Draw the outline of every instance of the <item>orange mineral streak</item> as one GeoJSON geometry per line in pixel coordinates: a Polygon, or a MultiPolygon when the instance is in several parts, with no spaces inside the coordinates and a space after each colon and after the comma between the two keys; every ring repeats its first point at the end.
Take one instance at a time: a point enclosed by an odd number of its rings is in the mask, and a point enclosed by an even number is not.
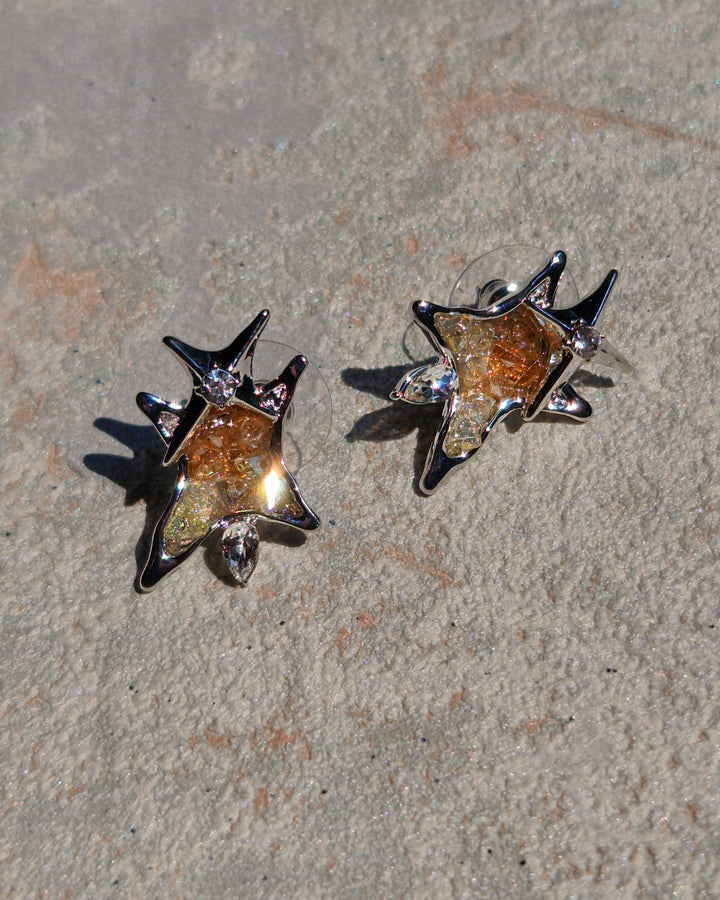
{"type": "Polygon", "coordinates": [[[455,412],[443,447],[449,456],[458,456],[480,445],[485,428],[496,414],[501,402],[508,399],[521,400],[525,410],[533,403],[554,365],[553,357],[562,349],[562,339],[552,328],[544,325],[533,312],[524,305],[519,305],[505,316],[486,318],[454,313],[440,313],[435,316],[434,323],[446,346],[451,352],[458,375],[458,393],[455,412]]]}
{"type": "Polygon", "coordinates": [[[275,511],[278,495],[285,505],[295,504],[294,496],[290,496],[286,472],[277,466],[277,475],[273,477],[273,461],[271,450],[273,423],[268,417],[238,404],[233,404],[220,411],[211,411],[199,424],[185,445],[183,452],[187,459],[187,474],[185,486],[167,521],[163,536],[165,553],[174,558],[205,535],[220,519],[246,512],[267,515],[275,511]],[[273,497],[268,496],[268,475],[274,482],[273,497]]]}

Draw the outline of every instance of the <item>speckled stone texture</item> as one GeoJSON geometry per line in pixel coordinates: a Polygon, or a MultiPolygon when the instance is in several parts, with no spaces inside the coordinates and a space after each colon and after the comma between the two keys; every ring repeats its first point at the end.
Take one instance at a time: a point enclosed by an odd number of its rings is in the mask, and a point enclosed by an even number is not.
{"type": "Polygon", "coordinates": [[[708,898],[720,896],[718,491],[720,54],[716,5],[700,0],[366,2],[14,0],[0,6],[0,313],[3,343],[0,715],[0,897],[59,898],[708,898]],[[159,473],[162,445],[134,403],[139,389],[180,400],[187,396],[188,376],[159,342],[168,333],[201,347],[222,347],[265,305],[273,312],[266,336],[289,344],[319,364],[332,393],[335,415],[324,453],[299,471],[298,482],[324,525],[301,542],[270,536],[248,588],[235,590],[218,576],[215,551],[198,552],[149,596],[132,589],[151,520],[166,501],[173,472],[159,473]],[[408,303],[420,298],[446,304],[458,270],[481,252],[512,242],[565,250],[581,292],[593,289],[611,266],[622,272],[603,320],[611,337],[638,367],[633,378],[591,366],[577,385],[596,410],[588,424],[508,423],[430,499],[413,490],[436,420],[431,411],[389,402],[387,395],[411,364],[408,303]]]}

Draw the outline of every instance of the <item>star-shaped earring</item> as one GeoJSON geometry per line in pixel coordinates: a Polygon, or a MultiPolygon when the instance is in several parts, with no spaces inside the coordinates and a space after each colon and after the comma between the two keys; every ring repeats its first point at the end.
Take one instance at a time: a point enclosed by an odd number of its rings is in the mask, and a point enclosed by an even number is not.
{"type": "Polygon", "coordinates": [[[595,326],[618,274],[612,269],[596,290],[571,308],[554,309],[556,290],[566,264],[566,254],[558,250],[521,290],[515,292],[503,281],[495,280],[477,288],[478,305],[487,304],[484,308],[448,308],[420,300],[412,304],[413,317],[439,355],[438,361],[409,371],[392,393],[390,398],[417,404],[445,402],[442,422],[427,457],[419,487],[429,495],[452,469],[474,455],[493,428],[513,410],[519,410],[522,418],[529,421],[542,411],[583,421],[591,415],[592,407],[571,386],[570,379],[580,366],[592,360],[628,373],[633,369],[627,360],[615,350],[595,326]]]}
{"type": "Polygon", "coordinates": [[[303,355],[296,356],[278,377],[260,386],[253,382],[252,365],[256,343],[270,315],[265,309],[225,349],[215,352],[196,349],[170,336],[163,341],[184,361],[193,380],[193,393],[186,405],[169,402],[148,393],[137,394],[138,405],[151,421],[167,447],[163,465],[177,464],[178,475],[172,499],[156,526],[148,559],[138,581],[145,592],[181,563],[216,529],[224,528],[223,551],[232,575],[241,584],[246,583],[255,566],[258,541],[255,525],[260,517],[306,530],[318,528],[320,521],[304,500],[282,457],[283,420],[289,409],[297,382],[308,363],[303,355]]]}

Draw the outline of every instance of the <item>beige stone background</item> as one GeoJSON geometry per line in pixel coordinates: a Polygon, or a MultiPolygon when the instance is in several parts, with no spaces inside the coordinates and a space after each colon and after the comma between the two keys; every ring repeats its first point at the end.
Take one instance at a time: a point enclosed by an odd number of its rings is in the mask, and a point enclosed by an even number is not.
{"type": "Polygon", "coordinates": [[[347,898],[700,898],[720,896],[718,501],[718,194],[720,66],[716,5],[708,0],[317,2],[9,0],[0,4],[0,303],[3,342],[0,723],[0,897],[347,898]],[[169,484],[156,473],[161,447],[133,402],[137,390],[187,397],[188,375],[160,342],[168,332],[204,348],[222,345],[265,305],[273,312],[267,335],[303,351],[320,367],[332,394],[335,414],[322,454],[300,471],[299,482],[324,524],[302,544],[263,542],[257,571],[244,591],[227,586],[201,551],[148,596],[133,591],[145,527],[169,484]],[[633,378],[594,368],[582,384],[596,415],[584,426],[545,422],[499,428],[479,454],[429,500],[413,490],[431,413],[391,407],[385,396],[409,358],[403,347],[409,301],[422,297],[444,304],[465,261],[509,242],[566,250],[581,292],[592,290],[611,266],[622,273],[602,324],[638,367],[633,378]]]}

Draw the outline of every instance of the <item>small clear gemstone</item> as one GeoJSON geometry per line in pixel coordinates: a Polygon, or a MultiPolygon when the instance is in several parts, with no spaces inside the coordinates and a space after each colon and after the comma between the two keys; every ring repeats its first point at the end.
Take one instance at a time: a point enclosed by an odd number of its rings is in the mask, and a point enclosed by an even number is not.
{"type": "Polygon", "coordinates": [[[277,414],[282,408],[287,396],[287,388],[285,384],[279,384],[267,393],[263,395],[259,405],[264,409],[273,414],[277,414]]]}
{"type": "Polygon", "coordinates": [[[549,299],[548,295],[550,284],[549,279],[545,279],[529,293],[527,299],[538,307],[545,308],[549,307],[549,299]]]}
{"type": "Polygon", "coordinates": [[[567,408],[568,402],[567,397],[563,394],[562,390],[556,390],[551,393],[550,401],[548,403],[548,409],[555,412],[562,412],[567,408]]]}
{"type": "Polygon", "coordinates": [[[229,572],[237,583],[242,586],[246,584],[253,572],[257,562],[257,554],[259,542],[259,536],[253,519],[242,519],[230,525],[224,530],[222,540],[222,552],[227,564],[229,572]]]}
{"type": "Polygon", "coordinates": [[[160,429],[165,437],[171,438],[179,422],[179,416],[171,411],[165,410],[160,414],[159,421],[160,429]]]}
{"type": "Polygon", "coordinates": [[[585,324],[581,324],[574,329],[569,339],[570,348],[576,355],[585,360],[590,360],[594,356],[598,349],[600,343],[601,335],[599,331],[592,326],[585,324]]]}
{"type": "Polygon", "coordinates": [[[231,400],[238,385],[237,379],[229,372],[218,368],[214,368],[205,375],[201,384],[197,391],[204,398],[215,405],[222,408],[231,400]]]}
{"type": "Polygon", "coordinates": [[[444,363],[437,363],[432,365],[420,367],[408,373],[399,383],[391,395],[393,399],[401,399],[410,403],[425,404],[444,401],[457,386],[458,381],[455,369],[444,363]]]}

